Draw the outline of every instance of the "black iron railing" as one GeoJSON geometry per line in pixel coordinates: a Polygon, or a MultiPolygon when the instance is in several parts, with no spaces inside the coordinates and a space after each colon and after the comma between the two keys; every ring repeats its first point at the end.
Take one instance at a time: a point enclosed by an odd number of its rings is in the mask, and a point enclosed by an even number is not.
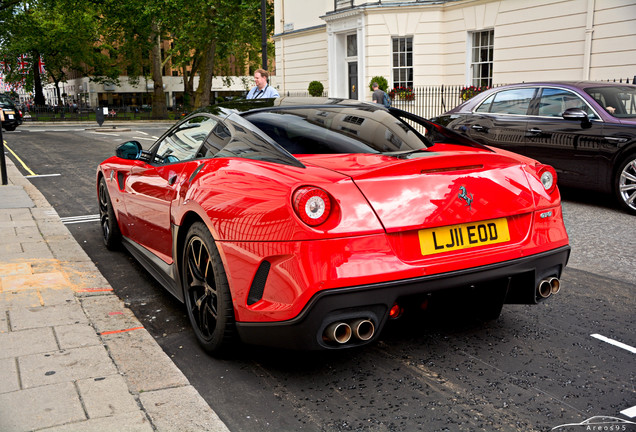
{"type": "MultiPolygon", "coordinates": [[[[418,86],[406,89],[392,89],[388,92],[392,95],[392,106],[407,111],[425,118],[435,117],[457,106],[483,89],[475,89],[460,85],[435,85],[431,86],[418,86]]],[[[31,108],[25,116],[25,120],[40,121],[81,120],[95,120],[95,108],[76,108],[72,107],[47,107],[31,108]]],[[[106,120],[140,120],[151,119],[151,108],[148,104],[141,107],[122,106],[118,107],[109,107],[109,115],[104,116],[106,120]]],[[[307,91],[282,92],[280,96],[293,97],[311,97],[307,91]]],[[[636,75],[632,78],[609,79],[604,81],[620,83],[631,83],[636,84],[636,75]]],[[[171,120],[177,120],[186,113],[179,109],[168,113],[171,120]]],[[[326,91],[323,96],[327,96],[326,91]]]]}

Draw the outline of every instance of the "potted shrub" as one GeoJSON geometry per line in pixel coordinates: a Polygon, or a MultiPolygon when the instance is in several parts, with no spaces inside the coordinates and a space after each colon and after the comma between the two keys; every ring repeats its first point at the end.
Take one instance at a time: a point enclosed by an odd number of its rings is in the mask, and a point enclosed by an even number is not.
{"type": "Polygon", "coordinates": [[[388,82],[384,77],[380,76],[375,76],[370,80],[369,84],[369,88],[371,92],[373,92],[373,88],[372,86],[375,81],[378,85],[379,89],[385,92],[389,91],[388,90],[388,82]]]}
{"type": "Polygon", "coordinates": [[[308,90],[309,94],[314,97],[318,97],[322,96],[324,91],[324,87],[322,83],[318,81],[313,81],[309,83],[308,90]]]}

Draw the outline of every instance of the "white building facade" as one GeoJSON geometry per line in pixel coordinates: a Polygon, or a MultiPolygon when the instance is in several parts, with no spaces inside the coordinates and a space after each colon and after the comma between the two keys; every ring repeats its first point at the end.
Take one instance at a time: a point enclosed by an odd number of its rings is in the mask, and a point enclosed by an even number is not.
{"type": "MultiPolygon", "coordinates": [[[[142,106],[151,103],[154,86],[153,81],[142,77],[133,82],[126,76],[121,76],[118,83],[106,84],[91,81],[89,77],[71,79],[59,84],[61,98],[58,98],[57,91],[53,83],[48,83],[44,88],[45,98],[50,105],[67,105],[73,102],[83,108],[130,106],[142,106]]],[[[254,85],[253,78],[246,76],[239,77],[214,77],[211,92],[214,97],[235,95],[244,93],[254,85]]],[[[166,98],[167,107],[172,108],[177,107],[183,103],[184,85],[182,76],[163,76],[163,86],[166,98]]],[[[194,76],[194,89],[198,88],[199,76],[194,76]]]]}
{"type": "Polygon", "coordinates": [[[370,100],[369,82],[374,76],[387,78],[389,88],[431,85],[473,85],[477,86],[543,80],[594,80],[625,79],[636,76],[636,0],[434,0],[371,1],[355,0],[274,0],[275,16],[276,71],[274,82],[281,95],[306,92],[310,82],[316,80],[322,82],[329,96],[370,100]]]}

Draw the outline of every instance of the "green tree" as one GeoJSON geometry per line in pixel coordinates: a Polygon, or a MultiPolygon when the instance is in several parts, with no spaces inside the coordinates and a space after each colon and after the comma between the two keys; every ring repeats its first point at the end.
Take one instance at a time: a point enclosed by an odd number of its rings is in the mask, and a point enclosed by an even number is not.
{"type": "Polygon", "coordinates": [[[82,70],[85,74],[95,69],[103,69],[108,63],[108,58],[98,49],[96,43],[99,39],[97,24],[97,16],[91,4],[76,0],[33,0],[27,1],[12,2],[12,6],[2,10],[2,24],[0,28],[0,52],[7,66],[5,71],[7,82],[18,82],[24,79],[26,90],[35,92],[35,103],[41,105],[45,104],[39,68],[39,58],[46,64],[46,74],[55,83],[58,99],[61,98],[59,84],[66,80],[67,73],[72,70],[82,70]],[[27,68],[19,68],[19,60],[27,60],[27,68]]]}
{"type": "MultiPolygon", "coordinates": [[[[11,63],[12,79],[22,79],[17,74],[17,60],[21,54],[29,53],[32,65],[28,78],[30,85],[39,80],[35,71],[39,54],[44,59],[50,78],[58,85],[66,80],[68,71],[77,70],[99,82],[117,82],[119,75],[126,75],[134,82],[142,78],[153,80],[153,117],[165,118],[167,114],[162,71],[168,61],[184,72],[184,92],[192,96],[196,108],[209,104],[213,76],[228,75],[232,66],[242,75],[246,67],[251,72],[259,63],[261,29],[260,24],[260,0],[202,0],[196,3],[189,0],[9,0],[0,3],[0,54],[11,63]],[[170,50],[161,50],[162,40],[172,41],[170,50]],[[194,78],[199,75],[199,88],[193,90],[194,78]]],[[[268,35],[273,27],[273,2],[267,1],[268,35]]]]}
{"type": "Polygon", "coordinates": [[[152,117],[159,119],[167,118],[167,109],[163,85],[161,41],[165,31],[166,10],[162,6],[170,0],[128,0],[124,1],[116,0],[93,0],[99,7],[101,42],[103,48],[108,50],[113,61],[109,68],[103,69],[101,78],[94,78],[107,80],[112,79],[111,73],[116,72],[120,75],[127,75],[133,83],[137,81],[142,77],[146,79],[151,78],[153,82],[152,105],[152,117]]]}
{"type": "MultiPolygon", "coordinates": [[[[258,54],[260,52],[261,22],[260,0],[206,0],[196,3],[186,0],[169,0],[175,12],[170,14],[173,18],[170,34],[173,45],[171,52],[173,63],[184,71],[184,90],[186,94],[193,92],[193,104],[195,108],[206,106],[210,103],[210,92],[214,76],[231,76],[231,66],[241,74],[246,66],[250,72],[261,63],[258,54]],[[192,88],[193,77],[197,72],[200,76],[199,85],[194,93],[192,88]],[[191,71],[187,74],[188,66],[191,71]]],[[[273,3],[267,1],[268,35],[273,27],[273,3]]]]}

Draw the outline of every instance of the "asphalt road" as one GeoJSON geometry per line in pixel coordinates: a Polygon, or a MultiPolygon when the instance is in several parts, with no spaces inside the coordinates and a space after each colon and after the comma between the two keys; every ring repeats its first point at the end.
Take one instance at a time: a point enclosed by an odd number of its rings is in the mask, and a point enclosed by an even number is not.
{"type": "Polygon", "coordinates": [[[563,191],[565,218],[573,249],[570,263],[563,276],[561,293],[536,306],[506,305],[499,320],[484,324],[470,317],[470,304],[462,308],[443,304],[418,317],[389,326],[376,344],[357,350],[321,353],[290,352],[244,345],[230,357],[220,359],[208,356],[197,345],[182,306],[161,288],[126,252],[108,252],[103,246],[96,215],[95,174],[98,162],[114,154],[115,145],[134,138],[147,147],[166,129],[166,125],[134,124],[129,131],[115,129],[106,133],[86,130],[86,126],[25,126],[4,134],[10,157],[25,175],[35,173],[30,179],[46,197],[109,282],[232,431],[544,431],[566,423],[578,423],[594,416],[610,416],[636,422],[636,377],[636,258],[636,217],[620,212],[609,197],[587,192],[563,191]]]}

